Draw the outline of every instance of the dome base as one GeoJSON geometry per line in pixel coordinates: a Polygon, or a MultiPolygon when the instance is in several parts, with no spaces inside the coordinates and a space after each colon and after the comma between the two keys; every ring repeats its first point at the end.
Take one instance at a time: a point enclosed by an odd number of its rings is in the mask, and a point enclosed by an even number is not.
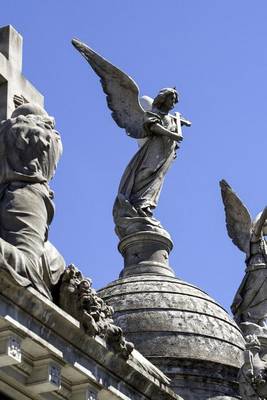
{"type": "Polygon", "coordinates": [[[173,247],[173,244],[170,238],[155,232],[145,231],[143,232],[138,232],[125,237],[120,242],[118,248],[124,259],[124,268],[121,272],[120,277],[125,277],[129,276],[149,273],[157,275],[174,276],[174,272],[169,265],[169,254],[173,247]]]}

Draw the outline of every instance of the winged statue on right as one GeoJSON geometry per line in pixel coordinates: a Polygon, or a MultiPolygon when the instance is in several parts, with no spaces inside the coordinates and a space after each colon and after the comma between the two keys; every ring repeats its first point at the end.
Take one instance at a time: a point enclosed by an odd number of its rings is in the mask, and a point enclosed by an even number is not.
{"type": "Polygon", "coordinates": [[[222,180],[220,183],[222,198],[225,209],[227,231],[229,236],[237,247],[246,254],[246,273],[236,294],[231,308],[235,319],[243,332],[250,326],[253,332],[256,327],[267,328],[267,246],[265,236],[267,233],[267,207],[252,220],[249,212],[238,196],[226,181],[222,180]]]}

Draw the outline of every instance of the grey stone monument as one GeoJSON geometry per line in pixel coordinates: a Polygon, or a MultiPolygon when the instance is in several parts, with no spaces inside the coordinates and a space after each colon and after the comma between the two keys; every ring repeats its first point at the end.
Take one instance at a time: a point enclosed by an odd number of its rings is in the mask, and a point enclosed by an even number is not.
{"type": "Polygon", "coordinates": [[[171,388],[186,400],[231,400],[239,398],[237,375],[242,362],[244,340],[237,326],[220,306],[204,292],[194,286],[176,278],[169,264],[169,254],[173,245],[169,234],[152,214],[158,203],[160,193],[164,179],[182,141],[181,125],[191,125],[178,112],[174,115],[170,112],[179,99],[175,88],[163,88],[154,100],[147,96],[139,99],[139,90],[136,84],[131,78],[80,41],[73,39],[73,44],[89,63],[99,77],[115,122],[132,137],[137,139],[140,147],[126,168],[121,180],[113,211],[116,232],[120,240],[119,249],[124,259],[124,266],[119,279],[111,283],[99,291],[99,295],[116,310],[113,317],[116,324],[122,328],[127,340],[133,342],[137,349],[166,374],[171,380],[171,388]]]}
{"type": "Polygon", "coordinates": [[[64,269],[65,263],[63,258],[49,241],[47,236],[48,228],[53,219],[54,209],[51,192],[48,183],[53,176],[62,151],[60,136],[55,130],[55,120],[49,116],[43,108],[44,98],[22,74],[22,38],[11,25],[0,29],[0,150],[1,154],[0,169],[0,213],[1,217],[0,236],[0,250],[1,270],[6,269],[18,283],[26,287],[32,285],[44,295],[52,300],[52,287],[57,284],[64,269]]]}
{"type": "Polygon", "coordinates": [[[265,210],[253,222],[245,208],[226,182],[221,183],[229,236],[246,254],[247,272],[234,301],[233,312],[246,340],[247,349],[244,354],[244,340],[237,325],[220,306],[202,290],[175,277],[168,260],[173,245],[169,234],[153,214],[158,202],[164,179],[181,144],[183,125],[190,126],[190,122],[171,110],[178,101],[178,94],[175,88],[163,88],[154,99],[147,96],[139,97],[139,89],[131,78],[80,41],[73,40],[73,44],[86,59],[100,78],[113,118],[139,145],[139,149],[126,168],[121,180],[113,209],[115,229],[120,241],[119,249],[124,259],[124,266],[120,278],[108,285],[97,294],[89,280],[72,264],[66,267],[63,258],[48,240],[48,228],[53,218],[54,209],[49,184],[62,151],[60,136],[55,130],[55,121],[43,109],[43,97],[22,75],[22,38],[11,26],[0,28],[0,153],[0,398],[34,400],[230,400],[240,399],[238,387],[238,371],[241,393],[244,400],[266,399],[266,301],[265,286],[266,275],[265,210]]]}
{"type": "Polygon", "coordinates": [[[65,263],[63,258],[49,241],[47,236],[48,228],[53,219],[54,209],[51,192],[48,183],[53,176],[62,151],[60,136],[54,129],[55,125],[54,119],[47,114],[43,108],[44,98],[22,75],[22,38],[11,25],[0,29],[0,150],[1,154],[0,169],[0,214],[1,218],[0,233],[0,252],[1,270],[6,269],[18,283],[26,287],[32,285],[44,295],[52,300],[52,287],[57,284],[64,269],[65,263]]]}
{"type": "Polygon", "coordinates": [[[150,399],[183,400],[169,388],[169,379],[137,351],[132,344],[125,340],[121,329],[113,321],[113,309],[102,300],[91,286],[91,280],[87,278],[72,264],[66,268],[64,259],[48,240],[48,228],[53,218],[54,210],[49,182],[53,175],[62,151],[60,136],[55,129],[55,122],[43,108],[43,97],[21,75],[22,37],[11,26],[0,29],[0,73],[1,115],[3,119],[0,123],[0,327],[0,399],[41,400],[145,400],[150,399]]]}
{"type": "Polygon", "coordinates": [[[179,100],[179,96],[175,88],[163,88],[154,99],[144,95],[140,100],[138,87],[133,79],[113,65],[80,41],[74,39],[72,42],[75,47],[85,58],[99,77],[104,91],[107,97],[107,103],[112,112],[112,116],[119,127],[124,128],[129,136],[138,140],[140,148],[127,166],[120,183],[113,209],[113,216],[115,224],[115,230],[120,240],[119,249],[124,258],[125,267],[122,273],[126,277],[133,269],[151,273],[162,271],[171,276],[175,276],[168,263],[169,254],[173,245],[169,234],[152,214],[157,205],[165,176],[174,159],[183,139],[181,125],[189,126],[192,124],[177,112],[175,115],[169,114],[179,100]]]}
{"type": "MultiPolygon", "coordinates": [[[[57,302],[61,307],[79,320],[87,334],[93,336],[100,335],[105,338],[107,343],[127,359],[134,346],[124,340],[121,328],[114,326],[112,319],[112,309],[106,305],[93,291],[90,280],[84,278],[74,265],[65,269],[65,260],[48,240],[48,229],[54,216],[53,194],[49,187],[49,182],[54,175],[57,164],[62,153],[62,146],[59,134],[55,129],[55,122],[39,104],[30,103],[23,97],[23,104],[17,106],[9,118],[0,122],[0,150],[1,154],[0,169],[0,271],[6,271],[17,284],[26,287],[32,286],[49,299],[57,302]]],[[[9,27],[4,29],[16,37],[14,29],[9,27]]]]}
{"type": "Polygon", "coordinates": [[[236,294],[231,308],[235,319],[241,330],[246,341],[245,361],[240,371],[239,377],[240,383],[240,392],[244,400],[261,400],[267,398],[267,362],[266,358],[267,348],[267,245],[265,237],[267,233],[267,206],[253,221],[247,209],[238,196],[226,181],[222,180],[220,183],[223,202],[225,207],[226,223],[228,234],[236,246],[247,255],[245,260],[246,266],[245,275],[236,294]]]}

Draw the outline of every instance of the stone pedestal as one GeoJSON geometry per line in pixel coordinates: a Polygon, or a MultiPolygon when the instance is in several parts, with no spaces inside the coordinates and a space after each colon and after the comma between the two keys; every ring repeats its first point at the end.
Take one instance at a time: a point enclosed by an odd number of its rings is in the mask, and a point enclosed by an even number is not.
{"type": "Polygon", "coordinates": [[[173,247],[172,241],[167,237],[155,232],[143,231],[124,237],[120,242],[118,248],[124,259],[124,268],[119,277],[124,277],[141,274],[148,273],[159,275],[174,276],[174,272],[169,265],[169,254],[173,247]]]}

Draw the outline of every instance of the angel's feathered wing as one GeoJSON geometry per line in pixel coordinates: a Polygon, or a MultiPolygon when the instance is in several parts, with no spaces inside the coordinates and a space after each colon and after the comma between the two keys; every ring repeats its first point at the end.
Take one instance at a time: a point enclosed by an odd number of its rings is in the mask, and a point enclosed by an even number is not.
{"type": "Polygon", "coordinates": [[[104,91],[107,96],[107,103],[112,112],[112,116],[119,127],[124,128],[129,136],[139,139],[149,136],[143,128],[143,120],[145,112],[139,102],[139,89],[133,79],[106,60],[83,43],[73,38],[72,43],[74,46],[85,58],[99,77],[104,91]]]}
{"type": "Polygon", "coordinates": [[[240,250],[244,252],[248,255],[250,251],[250,243],[252,223],[251,217],[247,209],[236,194],[225,180],[221,180],[220,183],[222,198],[225,207],[226,223],[228,234],[234,243],[240,250]]]}

